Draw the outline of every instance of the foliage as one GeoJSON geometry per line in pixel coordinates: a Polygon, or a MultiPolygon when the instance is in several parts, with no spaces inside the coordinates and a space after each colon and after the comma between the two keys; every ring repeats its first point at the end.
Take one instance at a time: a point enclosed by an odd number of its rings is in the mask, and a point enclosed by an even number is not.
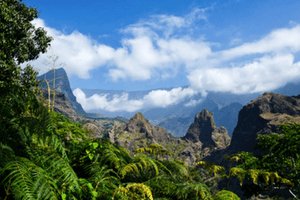
{"type": "Polygon", "coordinates": [[[203,161],[199,161],[197,164],[197,166],[201,167],[207,170],[208,172],[209,170],[209,173],[213,174],[214,177],[218,176],[219,174],[223,174],[225,172],[225,168],[222,166],[217,165],[203,161]]]}
{"type": "Polygon", "coordinates": [[[162,145],[155,143],[153,143],[146,147],[142,147],[135,150],[136,153],[145,153],[156,158],[159,158],[164,157],[170,154],[162,145]]]}
{"type": "Polygon", "coordinates": [[[36,28],[32,25],[31,21],[37,17],[37,12],[34,8],[29,8],[18,0],[2,0],[0,3],[0,59],[6,61],[10,61],[15,60],[20,63],[31,60],[36,59],[41,52],[45,52],[50,42],[50,38],[46,36],[46,32],[41,28],[36,28]]]}
{"type": "Polygon", "coordinates": [[[234,193],[230,191],[226,190],[222,190],[218,192],[217,192],[214,197],[215,200],[240,200],[240,198],[234,193]]]}
{"type": "Polygon", "coordinates": [[[32,25],[31,21],[37,17],[37,12],[35,9],[26,7],[20,0],[2,0],[0,3],[0,83],[0,125],[1,129],[0,136],[5,144],[15,146],[20,146],[19,151],[22,151],[22,143],[25,138],[23,136],[24,132],[23,122],[26,121],[29,116],[34,118],[34,115],[39,108],[38,102],[35,94],[37,90],[36,72],[29,66],[22,69],[18,64],[34,59],[41,53],[45,52],[51,39],[46,36],[46,32],[41,28],[36,28],[32,25]]]}
{"type": "Polygon", "coordinates": [[[263,150],[264,154],[261,159],[261,167],[268,170],[275,171],[281,176],[286,178],[292,182],[294,186],[291,188],[296,192],[299,197],[300,195],[300,134],[300,124],[288,124],[281,127],[280,133],[268,134],[263,134],[258,136],[258,143],[259,147],[263,150]]]}
{"type": "Polygon", "coordinates": [[[153,200],[153,198],[151,190],[149,187],[141,183],[130,183],[125,186],[121,186],[115,190],[115,191],[112,198],[114,200],[114,199],[129,200],[133,199],[148,200],[153,200]]]}
{"type": "Polygon", "coordinates": [[[279,133],[263,134],[258,135],[258,147],[261,153],[260,155],[255,156],[248,152],[240,152],[230,157],[229,159],[235,166],[230,169],[229,173],[229,177],[236,177],[245,190],[251,193],[272,191],[276,188],[288,189],[293,196],[295,195],[300,196],[300,178],[299,174],[300,166],[300,124],[288,124],[282,126],[279,133]]]}

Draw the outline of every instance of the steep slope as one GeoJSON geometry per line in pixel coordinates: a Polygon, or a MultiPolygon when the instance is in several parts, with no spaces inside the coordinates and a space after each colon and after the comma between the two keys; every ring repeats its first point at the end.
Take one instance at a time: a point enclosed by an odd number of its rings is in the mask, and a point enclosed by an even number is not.
{"type": "Polygon", "coordinates": [[[291,97],[278,94],[270,93],[265,93],[260,97],[243,107],[239,114],[238,123],[233,133],[232,139],[231,143],[229,147],[229,151],[233,153],[239,151],[246,151],[255,152],[256,140],[257,134],[261,133],[262,134],[278,131],[279,125],[286,123],[300,123],[300,96],[291,96],[291,97]]]}
{"type": "Polygon", "coordinates": [[[48,72],[38,77],[38,79],[40,82],[40,86],[43,90],[47,91],[48,88],[47,83],[47,81],[51,89],[55,88],[55,91],[59,94],[63,94],[65,98],[69,100],[71,104],[71,105],[76,112],[77,113],[81,115],[86,115],[86,114],[81,105],[76,101],[76,97],[74,96],[70,86],[69,80],[67,75],[64,69],[62,68],[58,68],[60,69],[51,70],[48,72]]]}
{"type": "Polygon", "coordinates": [[[207,110],[205,109],[196,115],[194,121],[190,126],[187,133],[184,138],[193,142],[201,142],[202,144],[202,148],[206,148],[207,147],[212,148],[223,149],[227,147],[230,143],[230,138],[228,135],[227,130],[223,127],[218,128],[215,123],[214,121],[213,114],[207,110]]]}

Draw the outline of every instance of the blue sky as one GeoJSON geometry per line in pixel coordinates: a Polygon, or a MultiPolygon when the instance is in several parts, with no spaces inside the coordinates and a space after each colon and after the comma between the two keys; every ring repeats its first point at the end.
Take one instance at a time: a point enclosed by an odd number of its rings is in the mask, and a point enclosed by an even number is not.
{"type": "MultiPolygon", "coordinates": [[[[165,97],[165,101],[174,104],[170,99],[177,99],[181,101],[187,97],[199,93],[203,95],[209,91],[238,93],[237,94],[268,91],[282,86],[290,82],[298,82],[300,78],[300,65],[299,61],[300,43],[300,0],[166,0],[159,1],[141,0],[103,0],[99,1],[85,0],[43,0],[24,0],[27,5],[37,8],[40,14],[39,19],[34,22],[37,26],[44,27],[54,39],[47,55],[43,55],[36,61],[32,63],[41,73],[50,67],[49,55],[56,55],[69,74],[72,88],[78,89],[76,94],[82,97],[82,103],[88,104],[88,100],[93,101],[97,99],[88,99],[79,88],[92,88],[122,90],[147,90],[161,88],[181,88],[172,94],[166,91],[160,90],[156,97],[161,95],[165,97]],[[185,91],[181,86],[186,86],[190,91],[185,91]]],[[[136,107],[152,106],[157,105],[150,94],[139,102],[131,102],[136,107]]],[[[112,100],[104,99],[108,102],[112,100]]]]}

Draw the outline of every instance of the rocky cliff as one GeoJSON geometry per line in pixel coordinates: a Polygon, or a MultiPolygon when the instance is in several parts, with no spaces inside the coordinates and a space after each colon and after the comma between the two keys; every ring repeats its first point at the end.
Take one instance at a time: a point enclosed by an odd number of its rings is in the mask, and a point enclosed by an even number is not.
{"type": "Polygon", "coordinates": [[[193,142],[201,142],[202,146],[202,148],[210,147],[211,148],[223,149],[227,147],[230,143],[230,138],[228,134],[226,129],[223,127],[216,127],[216,125],[212,113],[205,109],[196,115],[194,121],[190,126],[187,133],[184,138],[193,142]]]}
{"type": "Polygon", "coordinates": [[[270,93],[265,93],[260,97],[243,107],[241,111],[239,112],[238,123],[234,130],[231,143],[229,147],[229,152],[234,153],[240,151],[246,151],[255,152],[256,140],[257,134],[265,134],[273,132],[277,132],[280,125],[286,123],[300,123],[300,96],[291,96],[291,97],[278,94],[270,93]]]}
{"type": "Polygon", "coordinates": [[[67,75],[64,69],[62,68],[58,68],[60,69],[51,70],[48,72],[38,77],[38,79],[40,82],[40,86],[43,90],[47,91],[48,88],[47,83],[48,83],[50,88],[55,90],[58,94],[63,94],[66,99],[70,102],[72,107],[76,112],[78,114],[82,115],[86,115],[86,114],[81,105],[76,101],[76,97],[74,96],[70,86],[69,80],[67,75]]]}

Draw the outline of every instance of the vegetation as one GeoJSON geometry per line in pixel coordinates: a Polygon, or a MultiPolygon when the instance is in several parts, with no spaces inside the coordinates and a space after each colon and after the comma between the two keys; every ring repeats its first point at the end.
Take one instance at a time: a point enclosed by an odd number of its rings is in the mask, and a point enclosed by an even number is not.
{"type": "Polygon", "coordinates": [[[218,191],[218,182],[223,179],[238,178],[241,185],[251,189],[250,194],[284,186],[289,189],[292,194],[300,196],[300,155],[300,125],[288,125],[283,127],[280,134],[261,135],[258,139],[263,152],[258,158],[248,153],[240,153],[229,158],[234,164],[230,169],[201,161],[195,166],[189,166],[171,157],[169,152],[158,144],[152,144],[148,146],[136,149],[134,154],[129,153],[126,149],[104,140],[96,140],[89,138],[87,132],[77,123],[71,121],[65,117],[48,109],[38,91],[35,71],[29,66],[21,69],[20,64],[36,58],[41,53],[45,52],[51,40],[43,29],[34,27],[30,22],[38,16],[36,10],[25,6],[20,0],[1,0],[0,5],[0,130],[0,199],[121,199],[218,199],[240,199],[237,195],[227,190],[218,191]]]}
{"type": "Polygon", "coordinates": [[[290,192],[290,197],[296,198],[300,196],[300,178],[299,174],[300,168],[300,124],[288,124],[281,126],[280,133],[264,134],[258,135],[258,147],[260,154],[255,156],[251,153],[247,152],[240,152],[229,157],[230,166],[226,171],[224,167],[203,161],[197,162],[198,166],[208,171],[214,178],[227,182],[225,188],[230,189],[236,178],[246,197],[250,197],[254,195],[263,194],[274,196],[281,196],[286,191],[290,192]]]}

